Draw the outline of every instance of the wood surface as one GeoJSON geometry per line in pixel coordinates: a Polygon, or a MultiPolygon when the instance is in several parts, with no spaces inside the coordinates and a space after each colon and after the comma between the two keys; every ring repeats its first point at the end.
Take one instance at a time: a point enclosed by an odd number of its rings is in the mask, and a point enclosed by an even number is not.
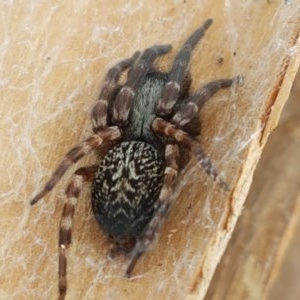
{"type": "Polygon", "coordinates": [[[254,175],[254,180],[247,198],[243,212],[234,230],[233,235],[222,259],[216,270],[205,299],[210,300],[225,299],[244,299],[295,300],[299,299],[300,289],[299,284],[300,268],[299,257],[300,243],[299,239],[300,219],[300,177],[299,173],[300,151],[300,108],[299,104],[300,86],[300,72],[296,80],[289,99],[284,109],[278,126],[270,136],[262,155],[254,175]]]}
{"type": "Polygon", "coordinates": [[[212,79],[240,75],[244,77],[244,84],[221,92],[210,100],[201,112],[202,126],[201,144],[230,187],[229,193],[223,190],[206,176],[193,158],[181,174],[175,191],[172,209],[154,246],[138,263],[131,280],[123,277],[127,261],[121,258],[114,260],[108,258],[108,241],[98,227],[91,212],[88,184],[81,195],[75,218],[73,242],[68,252],[68,299],[203,299],[240,215],[251,183],[254,170],[270,133],[276,126],[283,106],[288,96],[299,62],[299,1],[143,1],[69,1],[59,2],[42,0],[38,2],[0,2],[0,58],[1,165],[0,187],[0,299],[55,299],[57,295],[57,249],[58,227],[64,195],[64,189],[76,167],[91,164],[96,157],[87,157],[69,171],[53,192],[34,207],[30,207],[29,201],[45,182],[64,154],[74,145],[91,134],[89,113],[98,96],[105,71],[117,61],[154,44],[172,43],[174,52],[157,62],[164,69],[168,68],[174,55],[186,37],[209,17],[214,18],[214,24],[193,54],[191,66],[194,90],[212,79]]]}

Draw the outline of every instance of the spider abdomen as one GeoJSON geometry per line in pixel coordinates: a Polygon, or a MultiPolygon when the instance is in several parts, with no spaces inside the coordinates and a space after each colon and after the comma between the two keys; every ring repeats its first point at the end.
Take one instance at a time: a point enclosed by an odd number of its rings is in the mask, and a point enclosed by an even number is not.
{"type": "Polygon", "coordinates": [[[154,204],[158,199],[163,182],[163,162],[159,153],[154,147],[147,143],[134,141],[126,141],[116,146],[108,152],[100,163],[92,185],[92,207],[97,220],[104,232],[116,240],[137,238],[142,234],[152,217],[154,204]]]}

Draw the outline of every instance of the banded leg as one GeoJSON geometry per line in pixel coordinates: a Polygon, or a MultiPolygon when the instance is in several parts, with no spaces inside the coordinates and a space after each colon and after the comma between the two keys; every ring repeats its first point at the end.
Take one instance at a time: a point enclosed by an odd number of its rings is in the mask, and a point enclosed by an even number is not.
{"type": "Polygon", "coordinates": [[[128,116],[131,108],[133,99],[135,95],[136,89],[142,81],[151,68],[154,61],[157,57],[165,54],[171,50],[171,45],[158,45],[147,49],[143,52],[139,59],[136,60],[129,72],[128,77],[126,82],[118,94],[115,101],[114,100],[112,118],[113,124],[121,126],[121,127],[126,125],[128,120],[128,116]]]}
{"type": "Polygon", "coordinates": [[[118,127],[109,127],[100,131],[89,138],[82,142],[77,146],[70,150],[65,156],[63,160],[57,168],[52,175],[50,179],[46,184],[41,192],[40,192],[31,200],[30,204],[33,205],[39,201],[42,198],[49,192],[50,192],[63,176],[69,167],[91,151],[92,150],[100,146],[104,142],[117,140],[121,137],[121,133],[118,127]]]}
{"type": "Polygon", "coordinates": [[[160,116],[170,115],[175,104],[177,102],[180,90],[181,90],[183,81],[187,73],[187,68],[190,60],[191,54],[193,50],[199,41],[204,35],[206,31],[212,24],[212,19],[208,19],[205,23],[192,34],[186,41],[181,49],[176,56],[174,60],[172,68],[169,74],[169,82],[165,86],[162,92],[162,96],[157,106],[157,114],[160,116]]]}
{"type": "Polygon", "coordinates": [[[226,88],[231,86],[235,80],[235,78],[231,79],[222,79],[211,82],[202,87],[201,89],[192,96],[190,98],[189,102],[179,109],[179,111],[175,114],[171,120],[171,123],[175,124],[176,126],[180,128],[190,122],[193,118],[197,116],[198,112],[208,99],[212,97],[217,91],[223,88],[226,88]]]}
{"type": "Polygon", "coordinates": [[[182,144],[190,149],[191,151],[196,157],[199,163],[207,174],[225,190],[229,190],[227,183],[223,181],[207,155],[203,150],[201,146],[198,141],[189,135],[189,134],[182,130],[177,128],[175,125],[168,122],[160,118],[156,118],[153,122],[151,127],[154,132],[158,134],[174,138],[177,142],[182,144]]]}
{"type": "Polygon", "coordinates": [[[131,66],[140,54],[140,52],[136,52],[132,57],[121,61],[114,66],[107,72],[100,94],[99,99],[94,107],[92,111],[92,120],[94,133],[98,131],[98,130],[107,126],[107,112],[108,104],[114,94],[115,91],[118,86],[118,82],[121,74],[123,71],[131,66]]]}
{"type": "Polygon", "coordinates": [[[94,177],[95,171],[96,173],[98,166],[94,165],[92,166],[78,169],[74,174],[71,181],[66,189],[66,193],[67,199],[65,203],[63,208],[63,212],[61,218],[59,233],[59,267],[58,271],[59,275],[59,299],[64,299],[66,294],[67,286],[67,250],[71,243],[73,219],[77,203],[77,200],[82,189],[83,182],[91,181],[94,177]]]}
{"type": "Polygon", "coordinates": [[[163,222],[162,221],[168,213],[171,202],[173,200],[171,196],[174,186],[175,181],[177,177],[178,172],[179,154],[179,150],[177,144],[169,144],[166,146],[165,155],[166,167],[164,173],[164,181],[162,189],[158,200],[155,206],[154,210],[154,214],[148,226],[146,231],[141,240],[138,240],[131,253],[130,254],[130,261],[126,272],[125,276],[129,278],[137,261],[149,248],[152,242],[156,237],[163,222]]]}

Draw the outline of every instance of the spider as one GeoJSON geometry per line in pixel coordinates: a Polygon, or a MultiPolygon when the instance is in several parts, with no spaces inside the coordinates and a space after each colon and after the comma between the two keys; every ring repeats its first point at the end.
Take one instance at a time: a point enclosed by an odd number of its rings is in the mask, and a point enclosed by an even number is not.
{"type": "Polygon", "coordinates": [[[179,171],[182,167],[182,158],[186,152],[193,154],[206,173],[226,191],[227,185],[220,177],[210,160],[201,147],[197,137],[200,133],[199,111],[208,99],[220,89],[229,87],[234,83],[236,78],[215,80],[207,84],[190,96],[189,92],[191,81],[188,65],[193,50],[212,23],[212,19],[207,19],[185,42],[175,57],[171,70],[167,72],[162,72],[153,66],[155,59],[171,51],[171,45],[156,45],[146,49],[141,54],[138,50],[132,57],[121,61],[108,70],[99,97],[91,113],[92,124],[94,133],[69,151],[42,190],[31,201],[32,206],[53,189],[70,166],[89,153],[105,145],[109,148],[99,164],[81,168],[76,171],[66,189],[66,196],[59,228],[59,290],[60,300],[65,298],[67,287],[67,250],[71,243],[72,225],[76,204],[84,182],[92,182],[91,195],[92,209],[96,219],[103,231],[111,241],[111,255],[124,253],[129,261],[125,275],[129,277],[138,259],[149,247],[157,235],[168,212],[172,198],[172,192],[179,171]],[[119,80],[122,72],[128,70],[126,82],[122,85],[119,80]]]}

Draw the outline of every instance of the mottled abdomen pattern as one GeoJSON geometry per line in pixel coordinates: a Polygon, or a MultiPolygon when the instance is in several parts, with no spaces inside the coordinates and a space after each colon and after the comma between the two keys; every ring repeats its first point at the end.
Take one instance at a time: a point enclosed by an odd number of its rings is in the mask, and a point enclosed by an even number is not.
{"type": "Polygon", "coordinates": [[[159,196],[163,181],[163,162],[159,153],[154,147],[147,143],[135,141],[127,141],[116,146],[108,152],[100,164],[92,185],[92,207],[97,220],[104,232],[115,240],[132,239],[138,238],[143,233],[153,214],[154,205],[159,196]]]}

